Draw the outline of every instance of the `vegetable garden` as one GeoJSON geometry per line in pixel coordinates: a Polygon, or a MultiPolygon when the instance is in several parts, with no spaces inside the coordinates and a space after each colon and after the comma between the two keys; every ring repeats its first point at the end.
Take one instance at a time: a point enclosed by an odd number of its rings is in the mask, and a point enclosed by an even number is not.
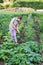
{"type": "Polygon", "coordinates": [[[40,65],[38,64],[42,65],[41,64],[43,61],[43,53],[42,55],[43,51],[43,14],[42,13],[34,12],[35,13],[31,12],[33,13],[19,12],[21,13],[15,12],[9,12],[5,11],[7,12],[0,12],[0,61],[2,61],[8,64],[9,65],[40,65]],[[9,32],[9,24],[11,20],[13,17],[17,17],[18,16],[22,16],[22,21],[21,21],[19,29],[21,34],[19,35],[17,32],[17,36],[18,42],[20,44],[17,45],[12,42],[11,36],[9,32]]]}

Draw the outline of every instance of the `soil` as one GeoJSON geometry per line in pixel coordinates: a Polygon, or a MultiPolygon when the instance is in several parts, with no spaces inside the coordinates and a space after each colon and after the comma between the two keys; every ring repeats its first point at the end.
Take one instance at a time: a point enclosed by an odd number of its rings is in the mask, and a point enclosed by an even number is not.
{"type": "Polygon", "coordinates": [[[2,61],[0,61],[0,65],[4,65],[6,64],[2,61]]]}
{"type": "Polygon", "coordinates": [[[32,12],[36,11],[32,8],[22,7],[16,7],[12,8],[2,9],[4,11],[8,11],[19,12],[32,12]]]}

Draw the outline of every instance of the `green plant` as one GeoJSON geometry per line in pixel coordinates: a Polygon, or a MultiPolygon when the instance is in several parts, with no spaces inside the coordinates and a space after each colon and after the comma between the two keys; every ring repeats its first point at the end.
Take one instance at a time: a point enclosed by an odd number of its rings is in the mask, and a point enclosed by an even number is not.
{"type": "Polygon", "coordinates": [[[0,9],[4,9],[3,5],[0,3],[0,9]]]}
{"type": "Polygon", "coordinates": [[[9,7],[10,4],[4,4],[3,6],[5,9],[9,7]]]}
{"type": "Polygon", "coordinates": [[[42,57],[40,53],[42,53],[43,49],[42,51],[41,46],[37,41],[34,40],[35,33],[33,32],[35,32],[33,27],[34,25],[34,23],[36,20],[39,22],[39,27],[38,25],[39,28],[38,33],[41,41],[43,41],[43,36],[42,25],[41,27],[42,22],[40,21],[43,21],[43,14],[39,13],[35,12],[37,13],[29,13],[21,12],[19,13],[15,12],[17,13],[11,12],[6,12],[8,11],[4,12],[0,12],[0,25],[1,23],[0,28],[0,37],[1,41],[3,36],[4,38],[4,40],[2,45],[0,45],[0,62],[1,60],[8,63],[8,65],[34,65],[35,62],[36,64],[41,62],[43,58],[42,57]],[[15,45],[17,44],[12,43],[12,41],[9,31],[9,24],[10,22],[13,17],[17,17],[18,16],[22,16],[22,20],[21,20],[19,29],[21,34],[19,35],[18,33],[17,36],[19,42],[21,39],[22,44],[15,45]],[[36,17],[35,18],[35,21],[33,20],[32,16],[36,17]],[[23,39],[25,43],[22,42],[21,37],[23,39]],[[40,30],[41,30],[41,31],[40,32],[40,30]],[[27,32],[28,32],[28,33],[27,34],[27,32]]]}
{"type": "Polygon", "coordinates": [[[43,17],[43,14],[42,14],[41,13],[39,14],[39,13],[25,13],[24,12],[23,13],[21,12],[21,13],[14,13],[14,12],[12,13],[12,12],[7,12],[5,13],[5,12],[2,12],[2,15],[0,11],[0,23],[1,25],[0,25],[0,31],[1,31],[0,37],[1,35],[4,35],[5,36],[5,35],[7,36],[10,36],[10,35],[6,35],[8,33],[9,30],[9,24],[11,20],[13,17],[22,16],[22,20],[20,24],[20,26],[19,29],[21,33],[21,36],[19,34],[17,34],[17,37],[19,41],[21,38],[24,38],[24,43],[25,41],[34,40],[35,33],[34,33],[35,32],[33,28],[34,25],[34,20],[32,19],[32,14],[33,14],[33,16],[35,16],[35,20],[37,20],[38,18],[39,26],[38,27],[39,27],[38,33],[40,35],[41,32],[43,32],[42,28],[43,29],[43,26],[42,25],[43,23],[42,22],[43,19],[42,18],[43,17]],[[36,17],[38,17],[36,18],[36,17]],[[26,21],[28,21],[26,22],[26,21]],[[7,13],[7,14],[6,14],[7,13]],[[41,20],[40,19],[41,19],[41,20]],[[31,30],[32,30],[32,31],[31,30]],[[28,33],[27,33],[28,32],[28,33]]]}
{"type": "Polygon", "coordinates": [[[10,43],[7,42],[1,45],[0,50],[1,50],[0,53],[0,61],[2,59],[4,61],[8,63],[8,65],[11,64],[9,65],[14,65],[12,64],[17,65],[18,64],[19,65],[20,63],[26,65],[30,64],[31,65],[31,63],[40,63],[42,59],[39,51],[40,47],[37,46],[40,46],[36,43],[38,42],[29,41],[31,42],[22,43],[20,46],[19,44],[17,45],[13,43],[8,42],[10,43]],[[32,47],[32,45],[33,45],[33,46],[32,47]],[[7,50],[7,51],[6,52],[6,50],[7,50]],[[34,52],[34,50],[35,50],[35,51],[34,52]],[[38,52],[37,53],[37,51],[38,51],[38,52]]]}

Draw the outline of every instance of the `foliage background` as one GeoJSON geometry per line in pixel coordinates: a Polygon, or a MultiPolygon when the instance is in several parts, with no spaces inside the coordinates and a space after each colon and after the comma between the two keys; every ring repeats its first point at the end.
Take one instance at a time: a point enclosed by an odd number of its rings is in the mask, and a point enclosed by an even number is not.
{"type": "Polygon", "coordinates": [[[11,1],[7,0],[5,1],[8,1],[4,4],[2,3],[1,5],[1,2],[4,2],[4,0],[3,1],[1,0],[0,1],[0,9],[6,8],[19,7],[30,7],[36,9],[43,9],[43,0],[9,0],[11,1]],[[7,2],[10,2],[8,5],[7,2]]]}

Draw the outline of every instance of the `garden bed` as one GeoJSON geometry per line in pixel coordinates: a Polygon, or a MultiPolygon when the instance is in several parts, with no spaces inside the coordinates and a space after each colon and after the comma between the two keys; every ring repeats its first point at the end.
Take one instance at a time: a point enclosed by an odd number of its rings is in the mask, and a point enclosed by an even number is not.
{"type": "Polygon", "coordinates": [[[7,12],[4,12],[0,13],[0,21],[1,27],[0,25],[1,31],[0,29],[1,34],[0,32],[0,38],[3,42],[2,43],[4,44],[0,45],[0,59],[3,59],[5,63],[8,62],[8,65],[36,65],[34,64],[38,65],[42,65],[40,64],[42,60],[42,55],[41,57],[42,50],[40,44],[41,46],[41,43],[39,44],[40,39],[42,42],[43,38],[43,14],[39,13],[34,12],[36,13],[22,13],[24,12],[20,13],[22,12],[19,13],[15,12],[17,13],[11,12],[9,12],[5,13],[7,12]],[[21,21],[19,29],[21,34],[19,34],[21,35],[17,34],[17,38],[19,43],[23,43],[21,44],[19,44],[17,45],[10,41],[12,41],[8,28],[9,30],[9,23],[13,17],[17,17],[15,16],[22,16],[22,21],[21,21]],[[38,33],[39,39],[38,38],[39,41],[36,40],[38,39],[34,38],[38,33]],[[4,38],[4,42],[3,40],[4,38]]]}

